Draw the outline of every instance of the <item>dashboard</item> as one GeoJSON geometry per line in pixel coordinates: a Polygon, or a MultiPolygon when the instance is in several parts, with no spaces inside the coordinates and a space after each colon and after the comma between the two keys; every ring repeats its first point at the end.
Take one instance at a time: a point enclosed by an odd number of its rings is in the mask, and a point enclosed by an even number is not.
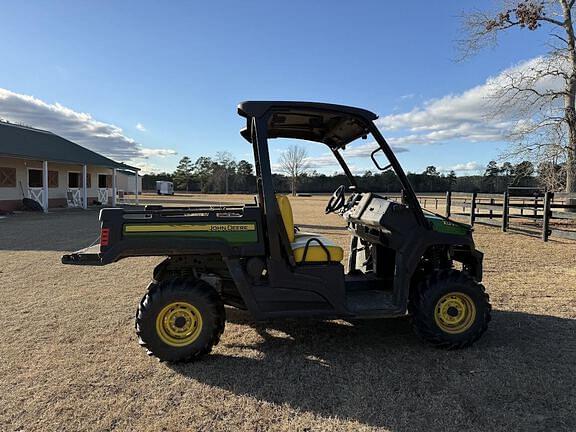
{"type": "Polygon", "coordinates": [[[350,223],[363,225],[383,231],[395,230],[401,226],[405,226],[407,222],[410,223],[413,218],[412,214],[405,205],[390,200],[385,197],[372,193],[357,193],[352,195],[346,204],[344,210],[343,217],[350,223]]]}

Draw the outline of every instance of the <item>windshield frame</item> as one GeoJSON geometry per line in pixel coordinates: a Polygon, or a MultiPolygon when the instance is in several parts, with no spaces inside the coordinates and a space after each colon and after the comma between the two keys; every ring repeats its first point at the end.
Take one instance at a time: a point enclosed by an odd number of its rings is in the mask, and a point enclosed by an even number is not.
{"type": "MultiPolygon", "coordinates": [[[[425,215],[416,195],[413,188],[394,153],[386,140],[373,122],[365,122],[367,128],[369,132],[375,140],[377,144],[376,150],[381,150],[384,154],[389,164],[383,172],[391,169],[394,173],[401,186],[406,204],[413,210],[417,219],[423,226],[427,226],[425,215]]],[[[340,151],[344,146],[340,148],[330,148],[343,170],[351,185],[355,187],[358,192],[363,192],[359,190],[358,185],[353,175],[340,151]]]]}

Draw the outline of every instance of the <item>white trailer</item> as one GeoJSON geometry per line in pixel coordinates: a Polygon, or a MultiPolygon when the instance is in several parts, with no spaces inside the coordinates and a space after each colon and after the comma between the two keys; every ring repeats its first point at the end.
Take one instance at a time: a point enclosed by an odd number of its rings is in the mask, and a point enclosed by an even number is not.
{"type": "Polygon", "coordinates": [[[173,182],[167,181],[156,181],[156,190],[158,195],[174,195],[174,189],[173,182]]]}

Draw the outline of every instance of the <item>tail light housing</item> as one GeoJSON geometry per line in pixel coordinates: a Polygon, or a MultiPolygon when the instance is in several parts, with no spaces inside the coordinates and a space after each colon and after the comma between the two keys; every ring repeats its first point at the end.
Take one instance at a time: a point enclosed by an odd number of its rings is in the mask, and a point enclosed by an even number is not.
{"type": "Polygon", "coordinates": [[[101,228],[100,239],[100,245],[101,247],[105,247],[109,245],[109,240],[110,229],[108,228],[101,228]]]}

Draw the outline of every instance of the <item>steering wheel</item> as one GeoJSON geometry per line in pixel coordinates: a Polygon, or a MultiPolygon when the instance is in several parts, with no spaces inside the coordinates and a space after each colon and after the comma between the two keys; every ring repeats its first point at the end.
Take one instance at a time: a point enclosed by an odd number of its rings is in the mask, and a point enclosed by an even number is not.
{"type": "Polygon", "coordinates": [[[345,185],[340,185],[333,193],[326,206],[325,211],[326,215],[330,213],[335,212],[344,206],[345,202],[345,185]]]}

